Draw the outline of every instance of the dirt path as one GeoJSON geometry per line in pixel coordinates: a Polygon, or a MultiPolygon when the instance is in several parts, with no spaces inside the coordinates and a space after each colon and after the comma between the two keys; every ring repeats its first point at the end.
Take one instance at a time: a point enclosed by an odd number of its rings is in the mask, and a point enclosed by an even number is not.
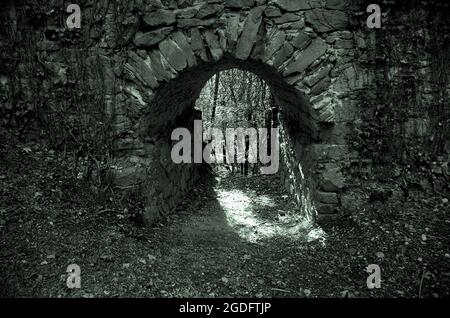
{"type": "MultiPolygon", "coordinates": [[[[247,180],[243,179],[225,180],[206,195],[202,195],[204,200],[196,211],[188,211],[187,214],[164,229],[162,240],[175,243],[164,249],[160,256],[160,265],[170,264],[174,266],[165,269],[179,278],[185,278],[183,283],[193,288],[183,295],[205,296],[299,296],[302,292],[300,286],[296,287],[289,277],[296,270],[293,260],[294,254],[293,249],[300,251],[311,239],[308,234],[317,232],[302,223],[291,201],[286,200],[286,193],[271,195],[271,188],[279,188],[279,184],[269,179],[263,184],[260,177],[247,180]],[[251,186],[258,182],[264,193],[257,193],[251,186]]],[[[167,291],[173,297],[178,295],[167,291]]],[[[300,280],[306,275],[298,275],[300,280]]]]}
{"type": "Polygon", "coordinates": [[[185,204],[165,222],[152,228],[138,226],[129,219],[129,215],[140,210],[140,206],[116,196],[99,197],[89,184],[79,178],[75,164],[40,145],[2,144],[0,150],[0,208],[0,296],[31,297],[294,297],[435,297],[449,295],[450,277],[450,261],[448,233],[450,229],[449,210],[441,197],[418,198],[404,202],[374,203],[335,226],[311,227],[298,218],[294,206],[281,185],[271,177],[222,179],[213,186],[207,183],[199,184],[185,204]],[[375,263],[382,268],[382,289],[369,290],[366,285],[366,266],[375,263]],[[68,289],[66,285],[66,269],[72,263],[81,267],[82,289],[68,289]]]}

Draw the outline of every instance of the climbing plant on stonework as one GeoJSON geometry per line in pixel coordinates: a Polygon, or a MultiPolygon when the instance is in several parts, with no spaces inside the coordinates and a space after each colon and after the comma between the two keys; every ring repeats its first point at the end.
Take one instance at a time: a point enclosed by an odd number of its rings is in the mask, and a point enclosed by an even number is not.
{"type": "Polygon", "coordinates": [[[372,90],[359,92],[361,119],[353,124],[354,133],[349,143],[366,158],[370,158],[376,162],[391,163],[393,158],[398,162],[413,163],[425,153],[444,154],[449,152],[448,135],[450,124],[450,111],[448,106],[449,60],[448,52],[449,46],[448,27],[445,22],[445,12],[437,12],[437,8],[429,8],[427,12],[428,16],[424,16],[424,11],[412,10],[412,4],[398,3],[384,5],[384,12],[392,19],[385,19],[381,29],[373,30],[375,42],[364,63],[371,69],[376,78],[372,90]],[[411,13],[402,25],[390,23],[395,20],[392,16],[400,18],[405,10],[411,13]],[[426,65],[431,66],[431,77],[428,81],[419,71],[426,65]],[[432,92],[431,101],[425,102],[423,90],[424,87],[432,92]],[[418,21],[424,21],[429,25],[430,33],[425,34],[418,21]],[[418,48],[423,56],[417,56],[418,48]]]}

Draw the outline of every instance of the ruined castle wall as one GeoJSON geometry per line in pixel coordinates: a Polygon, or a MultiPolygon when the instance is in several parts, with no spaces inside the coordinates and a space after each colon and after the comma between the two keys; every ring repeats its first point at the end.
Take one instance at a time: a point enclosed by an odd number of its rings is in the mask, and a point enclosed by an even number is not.
{"type": "MultiPolygon", "coordinates": [[[[1,13],[0,55],[1,114],[3,127],[40,127],[56,147],[71,143],[87,145],[87,149],[113,170],[114,184],[121,189],[146,189],[149,219],[169,213],[173,206],[195,183],[199,174],[198,167],[175,166],[170,160],[170,130],[179,125],[190,125],[182,118],[195,101],[205,81],[217,70],[236,67],[254,72],[267,81],[284,116],[286,182],[299,203],[304,207],[310,204],[324,217],[342,215],[354,200],[353,189],[365,187],[348,172],[356,167],[373,165],[448,150],[448,39],[445,20],[446,5],[442,4],[440,16],[433,7],[441,1],[411,7],[381,2],[383,26],[379,29],[367,29],[365,1],[307,0],[303,1],[275,0],[160,1],[156,0],[112,1],[85,1],[81,3],[82,25],[80,29],[69,30],[66,25],[68,2],[16,0],[7,2],[1,13]],[[302,202],[302,195],[309,191],[307,203],[302,202]]],[[[448,159],[442,158],[434,163],[442,169],[448,159]]]]}

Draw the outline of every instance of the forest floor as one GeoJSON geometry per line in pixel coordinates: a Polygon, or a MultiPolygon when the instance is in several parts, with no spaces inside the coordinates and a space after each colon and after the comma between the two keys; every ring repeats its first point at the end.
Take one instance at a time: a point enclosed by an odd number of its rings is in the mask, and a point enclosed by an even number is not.
{"type": "Polygon", "coordinates": [[[312,226],[297,216],[294,206],[276,177],[265,176],[224,178],[218,177],[200,184],[180,208],[163,223],[152,227],[139,226],[128,218],[131,210],[140,208],[131,201],[121,201],[114,196],[99,197],[88,183],[78,176],[74,162],[37,143],[21,144],[8,137],[0,146],[0,297],[441,297],[450,295],[450,210],[448,200],[440,196],[423,196],[401,202],[380,202],[369,204],[358,213],[333,225],[312,226]],[[81,267],[81,289],[69,289],[66,285],[66,267],[75,263],[81,267]],[[381,269],[381,289],[368,289],[366,266],[377,263],[381,269]]]}

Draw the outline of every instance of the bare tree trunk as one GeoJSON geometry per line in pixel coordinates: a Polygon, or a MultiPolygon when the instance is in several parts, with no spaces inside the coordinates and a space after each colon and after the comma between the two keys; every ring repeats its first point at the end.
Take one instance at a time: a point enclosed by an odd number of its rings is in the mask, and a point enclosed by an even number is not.
{"type": "Polygon", "coordinates": [[[217,104],[218,98],[218,94],[220,78],[220,72],[217,72],[215,76],[215,82],[213,100],[213,106],[211,116],[211,122],[213,125],[215,119],[217,104]]]}
{"type": "MultiPolygon", "coordinates": [[[[269,104],[270,109],[267,115],[268,115],[266,119],[266,129],[267,127],[269,132],[270,132],[270,129],[278,127],[278,107],[275,103],[274,97],[273,94],[270,94],[270,106],[269,104]]],[[[268,152],[267,150],[268,155],[272,155],[272,144],[271,133],[269,133],[267,135],[267,142],[268,152]]]]}

